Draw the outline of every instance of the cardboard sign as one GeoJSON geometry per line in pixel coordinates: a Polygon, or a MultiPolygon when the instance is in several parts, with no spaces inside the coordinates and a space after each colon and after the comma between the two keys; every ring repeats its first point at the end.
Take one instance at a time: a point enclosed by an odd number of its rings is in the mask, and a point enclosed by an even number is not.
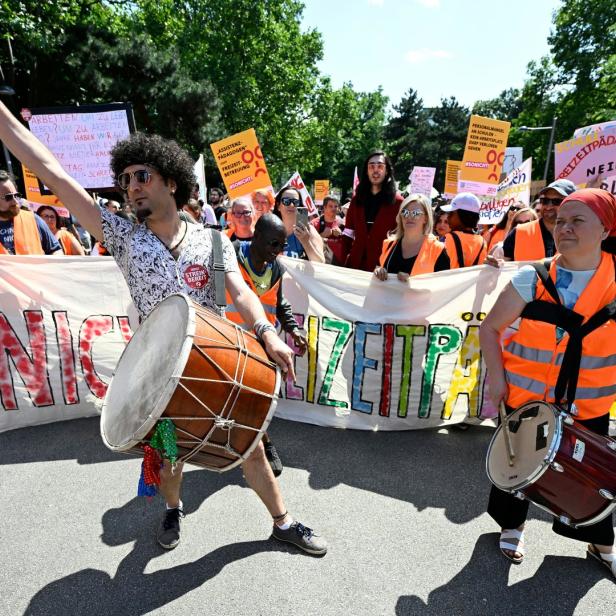
{"type": "Polygon", "coordinates": [[[318,212],[315,203],[307,190],[299,172],[296,171],[285,185],[291,186],[299,191],[305,208],[307,206],[309,216],[318,216],[318,212]]]}
{"type": "Polygon", "coordinates": [[[499,184],[497,194],[494,198],[484,201],[480,207],[480,216],[478,225],[494,225],[501,221],[508,209],[517,202],[521,202],[528,206],[530,205],[530,195],[532,167],[532,158],[529,158],[523,162],[521,166],[515,169],[499,184]]]}
{"type": "MultiPolygon", "coordinates": [[[[33,202],[38,206],[43,205],[47,205],[65,209],[59,199],[53,194],[45,189],[45,188],[32,171],[22,164],[23,175],[26,198],[28,201],[33,202]]],[[[64,214],[59,215],[64,216],[64,214]]]]}
{"type": "Polygon", "coordinates": [[[115,104],[30,109],[31,116],[28,123],[31,131],[52,153],[67,172],[83,187],[88,190],[98,190],[115,187],[110,168],[110,152],[117,142],[126,138],[134,131],[134,123],[130,104],[115,104]]]}
{"type": "Polygon", "coordinates": [[[452,198],[459,192],[458,189],[459,173],[462,166],[462,161],[447,160],[445,178],[444,195],[448,198],[452,198]]]}
{"type": "Polygon", "coordinates": [[[211,144],[213,154],[230,198],[232,199],[249,194],[255,190],[271,186],[271,182],[256,134],[254,129],[249,129],[211,144]]]}
{"type": "Polygon", "coordinates": [[[434,179],[436,171],[436,168],[430,167],[423,167],[416,166],[413,169],[409,177],[410,182],[409,193],[416,193],[424,195],[430,198],[431,196],[434,179]]]}
{"type": "Polygon", "coordinates": [[[498,185],[504,160],[510,126],[509,122],[491,119],[476,115],[471,115],[460,176],[459,189],[479,195],[496,196],[498,185]]]}
{"type": "Polygon", "coordinates": [[[616,175],[616,125],[555,144],[555,177],[559,179],[567,179],[579,186],[583,186],[600,176],[605,179],[616,175]]]}
{"type": "Polygon", "coordinates": [[[330,180],[315,180],[314,201],[316,205],[322,205],[324,198],[329,194],[330,180]]]}

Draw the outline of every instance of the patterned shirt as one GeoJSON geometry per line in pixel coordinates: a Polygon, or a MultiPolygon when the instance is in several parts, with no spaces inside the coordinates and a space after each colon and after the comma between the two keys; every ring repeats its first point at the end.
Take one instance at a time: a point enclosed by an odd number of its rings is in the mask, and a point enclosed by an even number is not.
{"type": "MultiPolygon", "coordinates": [[[[101,207],[101,215],[104,237],[103,242],[111,251],[127,283],[132,298],[141,317],[147,316],[155,306],[168,296],[177,293],[184,293],[203,306],[219,312],[215,302],[215,295],[213,273],[213,251],[211,235],[213,231],[198,225],[187,225],[186,236],[182,244],[181,252],[176,262],[167,248],[144,224],[134,224],[101,207]]],[[[239,272],[235,251],[229,239],[222,233],[223,260],[225,272],[239,272]]]]}

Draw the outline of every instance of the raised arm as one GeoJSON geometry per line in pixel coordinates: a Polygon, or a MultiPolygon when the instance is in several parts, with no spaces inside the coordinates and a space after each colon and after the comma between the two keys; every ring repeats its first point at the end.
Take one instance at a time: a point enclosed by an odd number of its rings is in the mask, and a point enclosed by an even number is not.
{"type": "Polygon", "coordinates": [[[88,232],[98,238],[103,238],[100,212],[93,199],[63,168],[46,147],[14,117],[4,104],[0,101],[0,138],[14,155],[18,159],[34,172],[37,177],[57,196],[88,232]]]}

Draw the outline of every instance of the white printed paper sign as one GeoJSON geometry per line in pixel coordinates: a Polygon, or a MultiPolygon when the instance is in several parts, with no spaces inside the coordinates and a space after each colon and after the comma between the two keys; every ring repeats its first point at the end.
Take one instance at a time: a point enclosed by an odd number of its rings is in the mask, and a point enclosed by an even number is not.
{"type": "Polygon", "coordinates": [[[409,177],[410,182],[409,193],[416,193],[424,195],[430,198],[432,190],[436,169],[431,167],[417,167],[416,165],[413,169],[409,177]]]}

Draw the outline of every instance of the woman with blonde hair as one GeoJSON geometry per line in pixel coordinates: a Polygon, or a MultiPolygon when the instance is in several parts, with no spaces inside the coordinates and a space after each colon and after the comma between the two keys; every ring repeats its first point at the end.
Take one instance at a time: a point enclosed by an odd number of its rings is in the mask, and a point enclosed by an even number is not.
{"type": "Polygon", "coordinates": [[[396,218],[397,226],[388,236],[383,243],[379,264],[374,271],[375,276],[380,280],[386,280],[389,273],[396,274],[400,281],[406,281],[410,276],[446,270],[450,269],[450,260],[443,243],[438,240],[432,233],[433,225],[433,219],[430,201],[426,196],[419,194],[410,194],[402,203],[396,218]]]}

